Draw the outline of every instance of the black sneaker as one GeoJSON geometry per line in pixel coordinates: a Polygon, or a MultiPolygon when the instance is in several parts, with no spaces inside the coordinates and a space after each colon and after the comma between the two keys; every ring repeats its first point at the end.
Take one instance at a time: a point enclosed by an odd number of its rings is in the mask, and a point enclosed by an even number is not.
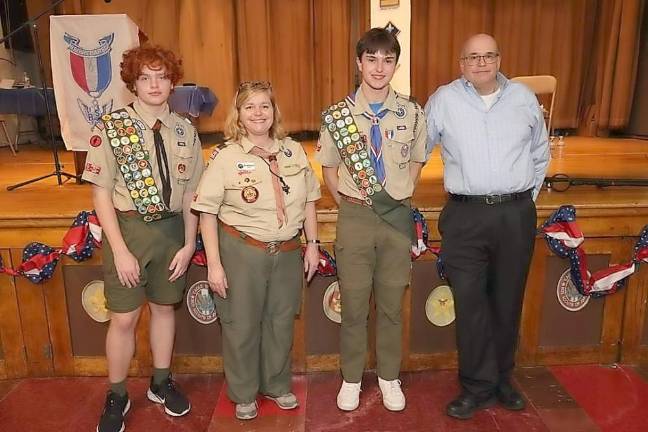
{"type": "Polygon", "coordinates": [[[122,432],[125,430],[124,417],[130,408],[131,404],[127,394],[123,397],[111,391],[108,391],[103,412],[96,430],[98,432],[122,432]]]}
{"type": "Polygon", "coordinates": [[[152,377],[150,386],[147,392],[148,399],[156,403],[163,404],[166,412],[168,415],[176,417],[182,416],[188,413],[191,408],[191,404],[187,399],[176,387],[176,386],[170,375],[159,385],[155,385],[152,377]]]}

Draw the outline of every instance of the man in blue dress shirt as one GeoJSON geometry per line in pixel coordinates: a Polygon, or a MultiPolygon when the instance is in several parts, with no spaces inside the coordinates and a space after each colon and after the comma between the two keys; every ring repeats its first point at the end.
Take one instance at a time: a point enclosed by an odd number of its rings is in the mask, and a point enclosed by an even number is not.
{"type": "Polygon", "coordinates": [[[500,56],[496,40],[488,34],[477,34],[465,42],[459,62],[462,76],[449,84],[440,87],[429,99],[426,105],[429,152],[439,142],[444,163],[444,185],[450,197],[440,216],[438,225],[442,238],[442,256],[445,270],[455,298],[457,340],[461,394],[447,406],[446,412],[450,416],[461,419],[471,418],[476,410],[494,405],[498,400],[506,409],[524,410],[526,400],[510,385],[524,289],[533,250],[536,225],[535,201],[541,188],[549,160],[548,139],[542,111],[534,94],[524,85],[512,82],[499,72],[500,56]]]}

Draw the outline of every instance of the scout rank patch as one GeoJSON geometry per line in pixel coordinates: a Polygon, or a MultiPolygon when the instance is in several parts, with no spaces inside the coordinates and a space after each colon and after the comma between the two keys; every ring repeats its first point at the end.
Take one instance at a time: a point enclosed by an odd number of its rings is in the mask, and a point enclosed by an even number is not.
{"type": "Polygon", "coordinates": [[[123,109],[101,116],[111,148],[137,211],[145,222],[149,222],[161,219],[164,213],[168,210],[160,198],[159,190],[152,176],[152,170],[149,160],[149,152],[141,147],[144,142],[141,130],[138,130],[126,109],[123,109]]]}
{"type": "Polygon", "coordinates": [[[323,123],[329,131],[341,157],[365,201],[371,206],[372,202],[371,196],[383,189],[378,181],[371,163],[366,140],[362,140],[356,124],[348,106],[347,101],[343,100],[335,105],[331,105],[322,115],[323,123]]]}

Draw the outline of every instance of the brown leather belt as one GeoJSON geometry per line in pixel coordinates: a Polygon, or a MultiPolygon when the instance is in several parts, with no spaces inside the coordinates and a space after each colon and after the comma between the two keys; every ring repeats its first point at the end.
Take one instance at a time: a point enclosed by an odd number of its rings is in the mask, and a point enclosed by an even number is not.
{"type": "Polygon", "coordinates": [[[226,224],[219,220],[219,224],[224,231],[229,234],[242,240],[246,243],[252,246],[265,250],[270,255],[275,255],[279,252],[286,252],[295,250],[301,247],[300,237],[298,236],[286,241],[279,241],[265,242],[257,240],[243,233],[231,226],[226,224]]]}
{"type": "Polygon", "coordinates": [[[348,196],[340,193],[340,197],[344,200],[351,203],[368,207],[370,207],[368,203],[364,200],[348,196]]]}

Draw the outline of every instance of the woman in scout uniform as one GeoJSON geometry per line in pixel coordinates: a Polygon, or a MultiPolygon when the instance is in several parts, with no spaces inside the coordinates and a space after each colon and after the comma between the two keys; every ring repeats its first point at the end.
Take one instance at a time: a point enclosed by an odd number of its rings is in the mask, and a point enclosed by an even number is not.
{"type": "Polygon", "coordinates": [[[150,340],[154,370],[147,396],[153,402],[163,404],[165,412],[172,416],[182,416],[190,410],[190,402],[177,388],[169,372],[175,334],[174,305],[183,299],[186,271],[194,252],[198,217],[190,212],[191,200],[203,169],[201,147],[197,132],[185,119],[170,111],[167,102],[171,91],[182,75],[181,63],[171,51],[158,47],[144,46],[125,52],[121,66],[121,78],[137,97],[131,105],[104,115],[98,127],[104,130],[91,138],[83,179],[93,183],[93,202],[106,239],[103,249],[104,283],[107,306],[112,314],[106,340],[106,349],[110,387],[103,412],[97,427],[98,432],[120,432],[124,430],[124,416],[130,407],[125,381],[135,345],[135,330],[145,298],[150,308],[150,340]]]}
{"type": "Polygon", "coordinates": [[[331,106],[324,112],[316,157],[323,167],[324,179],[339,207],[335,248],[342,305],[341,342],[341,365],[343,380],[337,399],[337,405],[342,410],[350,411],[357,408],[366,355],[369,300],[373,292],[376,304],[376,346],[378,379],[384,406],[393,412],[405,409],[405,398],[398,381],[401,359],[401,303],[404,290],[410,279],[413,228],[410,200],[425,158],[426,131],[424,114],[417,103],[389,87],[401,52],[397,39],[385,29],[375,28],[364,34],[356,45],[357,65],[362,77],[361,87],[344,99],[331,106]]]}
{"type": "Polygon", "coordinates": [[[201,212],[201,228],[208,264],[208,280],[213,291],[222,326],[224,367],[229,397],[236,405],[236,418],[251,419],[257,416],[256,400],[258,392],[275,401],[281,409],[294,409],[299,404],[291,389],[291,352],[294,318],[300,307],[303,276],[302,269],[311,280],[319,262],[315,201],[320,198],[319,183],[300,144],[286,137],[281,127],[281,119],[270,84],[266,82],[247,82],[240,85],[226,125],[227,144],[215,150],[199,186],[192,208],[201,212]],[[307,244],[304,258],[302,263],[300,236],[303,227],[307,244]]]}

